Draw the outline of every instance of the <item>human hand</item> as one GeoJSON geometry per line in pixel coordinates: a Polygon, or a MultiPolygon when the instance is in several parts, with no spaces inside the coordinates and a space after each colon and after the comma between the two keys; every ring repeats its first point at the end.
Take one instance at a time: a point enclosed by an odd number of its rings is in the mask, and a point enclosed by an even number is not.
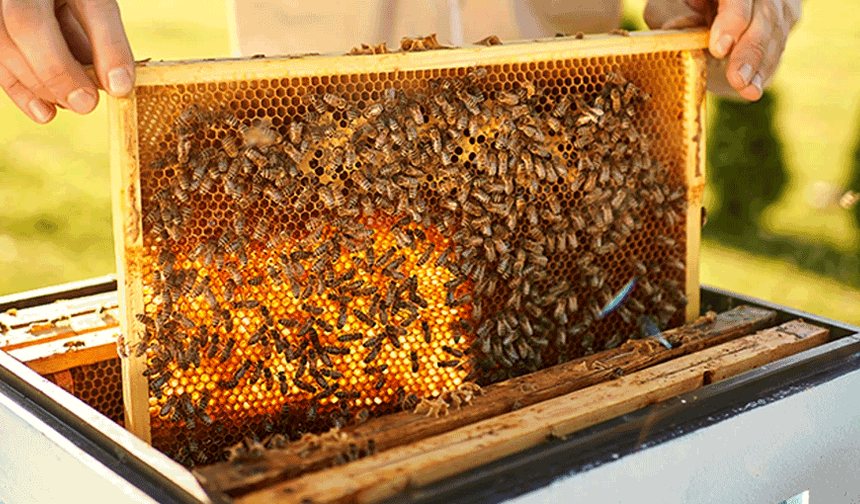
{"type": "Polygon", "coordinates": [[[757,100],[770,82],[777,68],[790,30],[801,17],[801,0],[649,0],[644,11],[645,22],[653,29],[673,29],[697,26],[711,26],[709,49],[713,57],[722,60],[720,67],[725,70],[725,75],[709,75],[709,87],[713,90],[723,87],[714,78],[718,78],[729,85],[744,99],[757,100]]]}
{"type": "Polygon", "coordinates": [[[84,115],[93,110],[98,102],[98,87],[104,89],[114,96],[123,96],[131,91],[134,79],[134,63],[131,50],[123,28],[118,5],[114,0],[29,0],[0,0],[0,86],[12,100],[28,117],[39,123],[47,123],[55,117],[57,105],[84,115]],[[81,65],[94,63],[97,83],[90,79],[81,65]]]}

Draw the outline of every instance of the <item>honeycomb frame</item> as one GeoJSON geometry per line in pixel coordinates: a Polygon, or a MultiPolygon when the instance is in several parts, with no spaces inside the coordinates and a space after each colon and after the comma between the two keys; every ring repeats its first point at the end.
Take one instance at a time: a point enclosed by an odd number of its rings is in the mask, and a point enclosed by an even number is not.
{"type": "MultiPolygon", "coordinates": [[[[309,108],[299,89],[333,89],[341,93],[356,93],[355,88],[370,84],[367,98],[358,93],[360,101],[369,102],[381,98],[385,81],[400,89],[400,80],[427,80],[464,77],[473,68],[484,67],[497,77],[490,90],[510,90],[510,82],[538,81],[540,90],[549,87],[539,75],[551,72],[560,75],[552,79],[578,82],[586,95],[596,96],[606,84],[606,73],[621,72],[654,96],[645,122],[660,123],[657,134],[669,132],[672,154],[654,155],[680,179],[685,191],[686,214],[674,238],[682,249],[685,268],[680,277],[686,294],[686,321],[698,314],[698,256],[700,212],[703,185],[704,50],[707,46],[707,34],[699,30],[665,33],[635,33],[628,37],[598,36],[578,40],[564,38],[514,43],[491,47],[470,47],[436,51],[360,56],[313,56],[192,62],[151,63],[139,65],[135,92],[130,98],[110,99],[112,184],[121,320],[128,344],[133,348],[147,329],[135,314],[144,314],[153,297],[144,288],[156,257],[144,242],[146,216],[154,198],[147,184],[147,165],[155,160],[152,145],[169,136],[168,130],[193,99],[177,104],[165,90],[176,90],[199,97],[206,96],[252,108],[270,109],[264,117],[280,119],[283,136],[287,134],[285,117],[299,117],[299,107],[309,108]],[[247,106],[241,98],[223,96],[240,89],[248,93],[247,106]],[[675,84],[670,91],[651,88],[654,83],[666,84],[666,78],[675,84]],[[345,76],[343,83],[333,84],[332,76],[345,76]],[[279,106],[272,105],[274,92],[282,100],[279,106]],[[671,104],[671,113],[659,110],[660,105],[671,104]],[[156,114],[146,108],[167,108],[156,114]],[[594,72],[593,67],[601,65],[603,70],[594,72]],[[511,81],[499,76],[512,74],[511,81]],[[672,75],[661,75],[669,67],[672,75]]],[[[160,420],[151,413],[149,386],[143,373],[147,368],[147,357],[131,354],[122,360],[126,427],[147,442],[153,440],[152,426],[160,420]]],[[[619,289],[629,276],[612,279],[612,289],[619,289]]],[[[253,115],[238,117],[248,125],[254,119],[253,115]]]]}

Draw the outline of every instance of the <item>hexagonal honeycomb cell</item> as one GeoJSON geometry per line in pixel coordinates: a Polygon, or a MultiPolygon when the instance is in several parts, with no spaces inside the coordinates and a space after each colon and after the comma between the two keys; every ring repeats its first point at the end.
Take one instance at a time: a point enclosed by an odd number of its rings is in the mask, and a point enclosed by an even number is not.
{"type": "Polygon", "coordinates": [[[120,425],[124,425],[124,410],[121,371],[121,362],[119,358],[115,358],[95,363],[71,368],[69,370],[75,395],[93,408],[120,425]]]}
{"type": "Polygon", "coordinates": [[[140,86],[136,93],[143,241],[143,306],[136,314],[142,338],[136,356],[145,359],[153,446],[190,465],[219,461],[225,448],[247,436],[281,431],[292,437],[350,423],[362,409],[378,415],[397,410],[412,398],[435,396],[469,379],[486,385],[641,337],[640,322],[648,316],[663,327],[681,323],[685,312],[686,200],[683,88],[687,85],[681,51],[444,68],[140,86]],[[635,289],[622,305],[606,317],[600,311],[634,277],[635,289]]]}

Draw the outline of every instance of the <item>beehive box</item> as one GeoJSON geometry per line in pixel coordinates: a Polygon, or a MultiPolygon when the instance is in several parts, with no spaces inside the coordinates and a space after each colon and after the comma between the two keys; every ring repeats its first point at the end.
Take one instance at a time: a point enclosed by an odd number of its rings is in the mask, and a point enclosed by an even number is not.
{"type": "Polygon", "coordinates": [[[472,382],[485,384],[530,372],[640,337],[639,319],[647,315],[666,328],[698,314],[698,250],[703,172],[704,32],[557,38],[483,47],[358,56],[310,56],[140,65],[134,95],[111,102],[113,189],[121,316],[129,352],[122,362],[127,428],[187,465],[213,462],[242,437],[282,431],[291,437],[398,410],[472,382]],[[620,309],[602,318],[600,308],[635,278],[635,289],[620,309]]]}
{"type": "MultiPolygon", "coordinates": [[[[123,425],[124,414],[120,359],[116,351],[120,330],[116,292],[87,292],[99,289],[91,286],[92,282],[75,283],[68,291],[74,295],[41,305],[26,303],[19,309],[17,303],[0,314],[0,348],[46,378],[73,394],[118,424],[123,425]]],[[[110,285],[111,278],[98,279],[110,285]]]]}

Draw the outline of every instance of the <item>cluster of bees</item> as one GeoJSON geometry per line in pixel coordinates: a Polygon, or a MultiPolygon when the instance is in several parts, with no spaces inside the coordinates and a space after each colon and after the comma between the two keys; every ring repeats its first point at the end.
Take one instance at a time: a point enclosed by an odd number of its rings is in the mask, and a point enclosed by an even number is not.
{"type": "Polygon", "coordinates": [[[458,409],[466,405],[470,405],[473,398],[477,395],[483,395],[485,391],[478,385],[471,382],[464,382],[454,389],[445,391],[438,397],[432,400],[423,397],[414,407],[413,413],[428,416],[436,417],[446,415],[451,408],[458,409]]]}
{"type": "Polygon", "coordinates": [[[289,448],[294,451],[302,458],[307,458],[313,453],[322,451],[334,454],[333,461],[335,465],[341,465],[376,453],[376,444],[372,438],[357,439],[341,431],[339,427],[335,426],[328,431],[319,435],[312,433],[306,433],[293,443],[285,436],[278,433],[272,434],[261,440],[252,434],[226,449],[227,461],[238,464],[262,459],[267,450],[283,450],[289,448]]]}
{"type": "MultiPolygon", "coordinates": [[[[437,35],[434,33],[430,35],[422,37],[404,37],[401,39],[400,52],[415,52],[438,49],[450,48],[439,43],[437,39],[437,35]]],[[[362,44],[358,47],[354,47],[349,51],[348,55],[363,55],[384,54],[392,52],[386,46],[385,41],[377,45],[362,44]]]]}
{"type": "MultiPolygon", "coordinates": [[[[365,420],[371,415],[408,407],[439,414],[426,399],[458,390],[451,402],[468,403],[475,390],[458,388],[467,380],[486,383],[529,372],[565,359],[617,345],[634,332],[597,335],[600,308],[626,278],[613,278],[605,265],[642,231],[647,212],[672,227],[683,222],[685,190],[668,182],[665,170],[649,158],[647,138],[636,130],[637,111],[650,97],[619,74],[608,74],[602,92],[592,100],[571,93],[553,97],[526,81],[501,90],[486,86],[487,69],[476,67],[460,75],[429,80],[425,90],[389,87],[360,105],[327,90],[304,96],[303,116],[275,121],[239,119],[231,109],[211,110],[193,104],[178,116],[171,137],[174,148],[149,166],[153,176],[170,182],[144,195],[145,245],[153,256],[145,281],[145,311],[136,315],[142,327],[135,356],[146,359],[154,442],[174,446],[173,456],[188,464],[208,462],[228,444],[199,446],[207,431],[228,439],[235,426],[293,437],[365,420]],[[199,140],[214,131],[219,141],[203,149],[199,140]]],[[[617,313],[632,328],[636,314],[651,313],[665,326],[684,304],[682,249],[672,237],[659,235],[663,263],[624,258],[638,279],[637,291],[617,313]]]]}

